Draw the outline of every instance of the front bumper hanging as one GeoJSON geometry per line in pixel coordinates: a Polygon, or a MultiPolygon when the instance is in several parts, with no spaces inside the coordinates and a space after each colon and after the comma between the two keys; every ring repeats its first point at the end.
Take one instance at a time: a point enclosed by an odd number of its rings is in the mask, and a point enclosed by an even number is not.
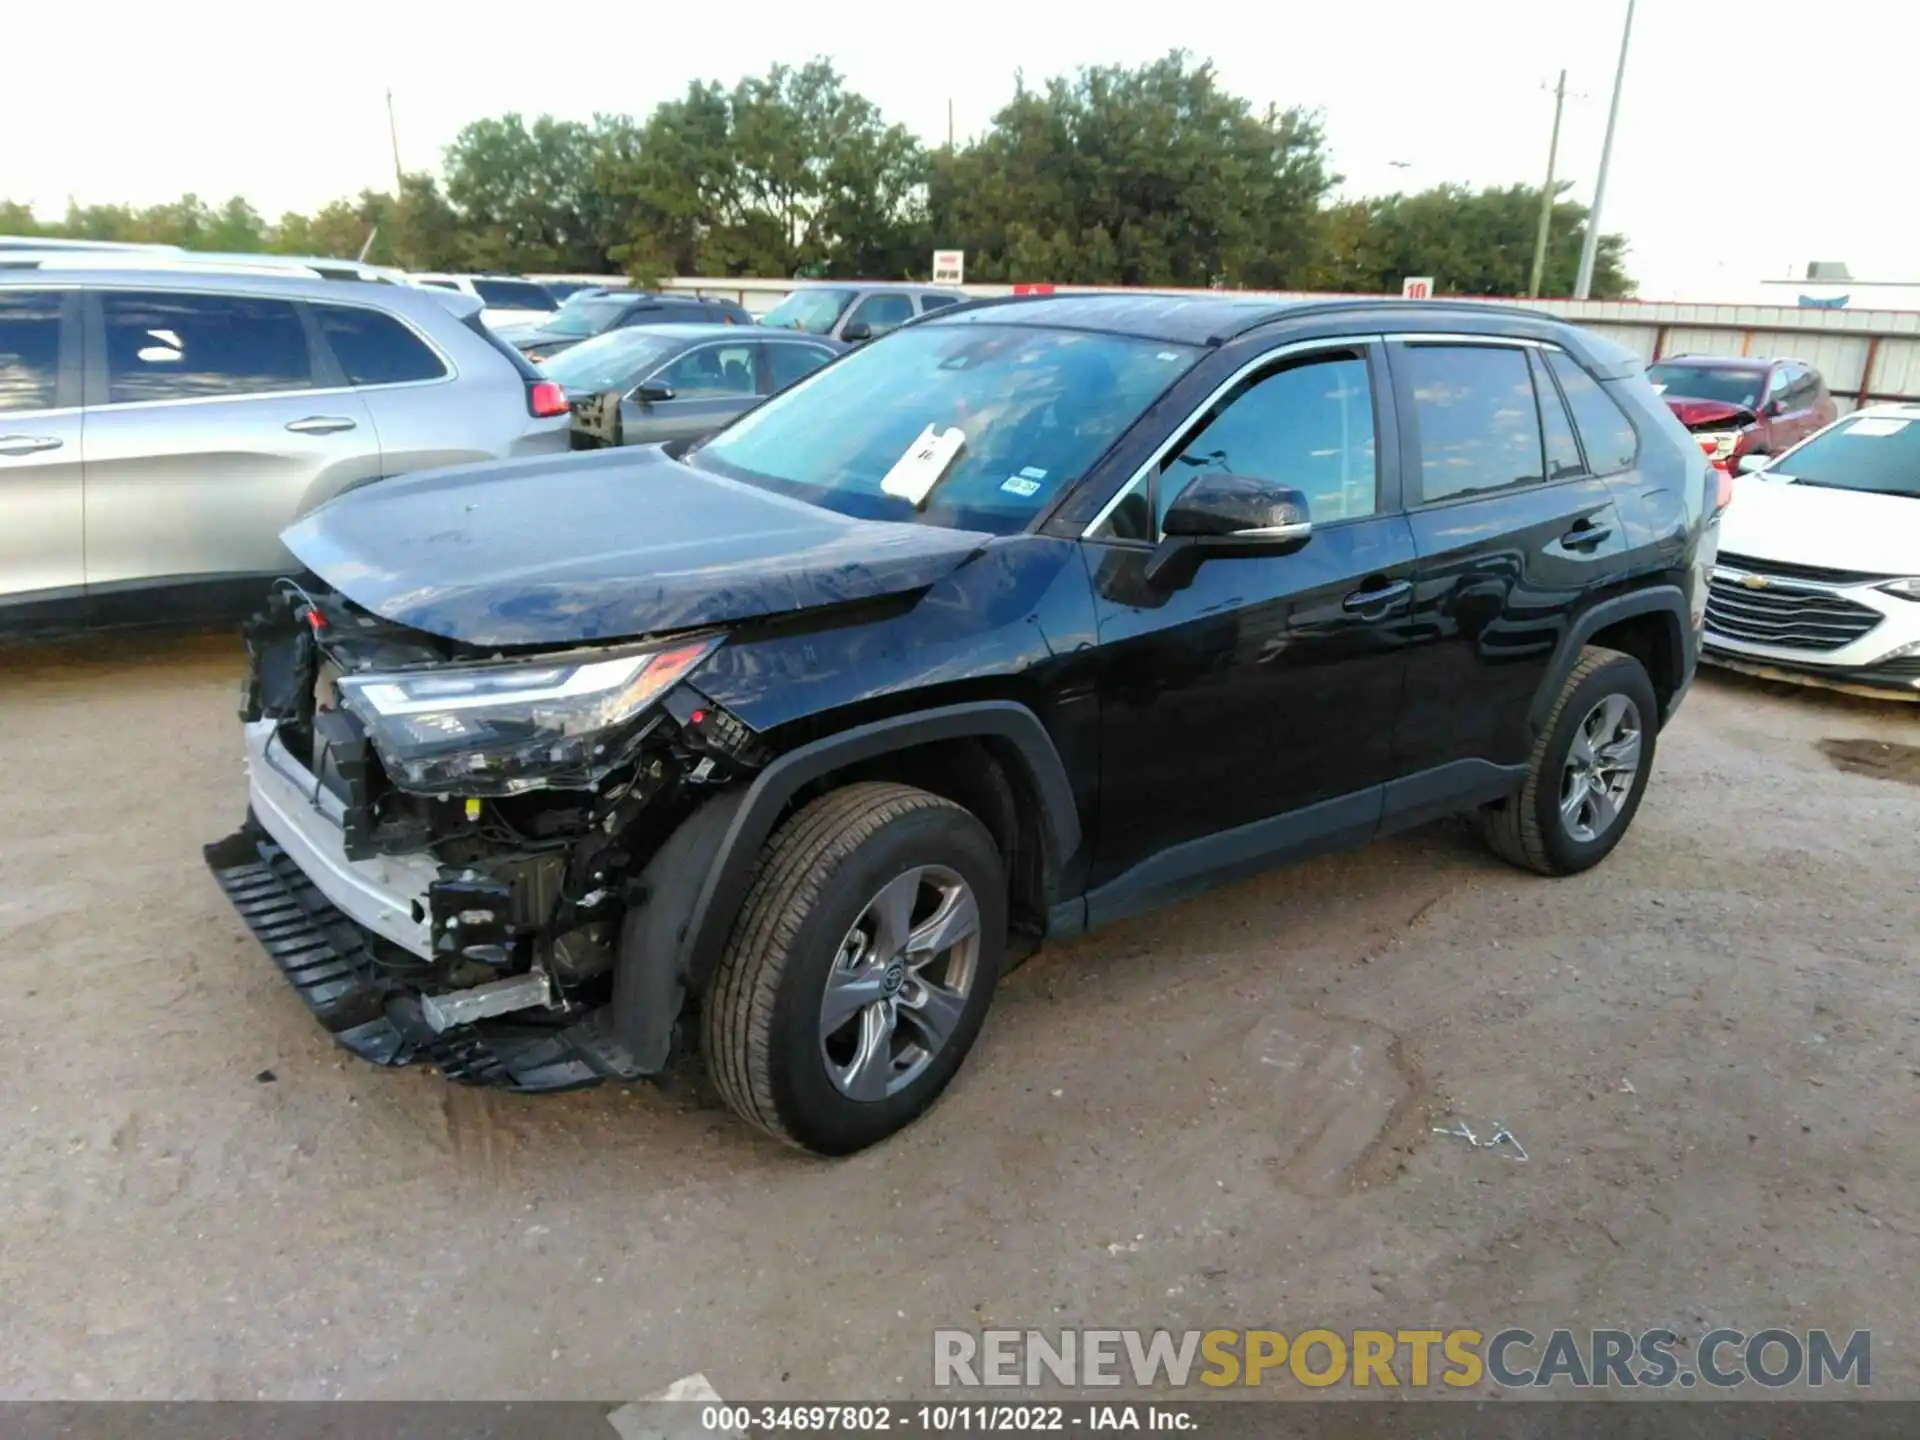
{"type": "Polygon", "coordinates": [[[281,972],[336,1041],[362,1058],[387,1067],[427,1062],[458,1083],[533,1092],[573,1089],[608,1079],[635,1079],[640,1070],[604,1026],[605,1009],[563,1026],[485,1019],[435,1029],[423,1009],[422,994],[395,973],[400,967],[382,958],[379,941],[337,909],[301,871],[283,848],[251,819],[239,832],[204,848],[204,858],[218,883],[281,972]]]}

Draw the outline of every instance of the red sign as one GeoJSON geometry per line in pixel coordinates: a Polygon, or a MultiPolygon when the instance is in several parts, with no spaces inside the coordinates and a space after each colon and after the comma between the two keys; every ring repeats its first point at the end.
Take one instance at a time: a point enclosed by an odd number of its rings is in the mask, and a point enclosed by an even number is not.
{"type": "Polygon", "coordinates": [[[1050,283],[1016,283],[1013,287],[1013,294],[1018,295],[1047,295],[1055,293],[1055,286],[1050,283]]]}

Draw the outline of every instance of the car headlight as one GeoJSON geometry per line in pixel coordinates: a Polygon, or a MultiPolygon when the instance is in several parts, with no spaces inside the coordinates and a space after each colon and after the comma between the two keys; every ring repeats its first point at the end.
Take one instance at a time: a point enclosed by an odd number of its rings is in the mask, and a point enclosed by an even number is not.
{"type": "Polygon", "coordinates": [[[491,664],[343,677],[336,682],[342,704],[362,721],[393,782],[413,792],[499,796],[539,788],[588,788],[630,757],[643,732],[648,708],[716,648],[720,637],[712,636],[674,646],[536,663],[491,664]]]}
{"type": "Polygon", "coordinates": [[[1911,601],[1920,601],[1920,577],[1914,577],[1894,580],[1879,587],[1884,591],[1911,601]]]}

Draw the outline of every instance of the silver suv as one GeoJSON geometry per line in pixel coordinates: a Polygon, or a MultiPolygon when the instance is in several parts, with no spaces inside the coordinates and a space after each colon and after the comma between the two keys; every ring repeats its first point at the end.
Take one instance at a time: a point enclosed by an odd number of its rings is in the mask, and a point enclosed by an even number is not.
{"type": "Polygon", "coordinates": [[[396,473],[480,460],[555,453],[568,449],[568,407],[562,391],[480,323],[478,301],[403,286],[236,272],[49,268],[0,273],[0,631],[187,620],[246,613],[291,561],[277,536],[291,521],[344,489],[396,473]]]}

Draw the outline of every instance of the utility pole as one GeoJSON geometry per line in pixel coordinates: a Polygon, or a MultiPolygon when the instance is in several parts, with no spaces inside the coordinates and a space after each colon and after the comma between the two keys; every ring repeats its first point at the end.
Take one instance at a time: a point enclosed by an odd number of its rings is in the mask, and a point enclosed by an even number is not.
{"type": "Polygon", "coordinates": [[[397,126],[395,121],[392,92],[390,88],[386,91],[386,102],[396,184],[396,199],[403,182],[403,175],[397,138],[397,126]]]}
{"type": "Polygon", "coordinates": [[[1548,244],[1554,195],[1558,142],[1566,93],[1566,70],[1562,68],[1554,91],[1555,103],[1546,178],[1537,230],[1531,275],[1527,294],[1528,298],[1537,298],[1541,291],[1548,244]]]}
{"type": "Polygon", "coordinates": [[[1600,228],[1602,209],[1630,43],[1635,0],[1628,0],[1616,73],[1598,173],[1576,280],[1574,298],[1581,300],[1589,298],[1600,228]]]}
{"type": "Polygon", "coordinates": [[[950,153],[954,150],[954,107],[952,98],[949,97],[947,109],[948,113],[947,138],[947,148],[950,153]]]}

